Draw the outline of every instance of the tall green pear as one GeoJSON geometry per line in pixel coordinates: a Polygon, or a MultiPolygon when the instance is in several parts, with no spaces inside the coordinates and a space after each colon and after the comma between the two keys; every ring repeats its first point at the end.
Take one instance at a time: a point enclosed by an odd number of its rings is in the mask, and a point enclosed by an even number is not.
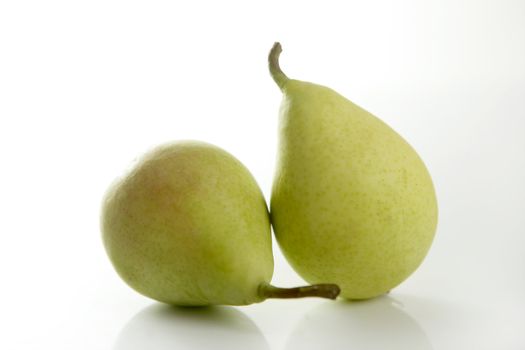
{"type": "Polygon", "coordinates": [[[379,119],[331,89],[323,86],[288,78],[279,67],[280,44],[276,43],[270,53],[269,62],[271,75],[284,94],[280,111],[278,156],[270,206],[271,218],[277,240],[286,258],[297,272],[309,283],[332,282],[341,286],[341,296],[350,299],[365,299],[383,294],[401,283],[418,267],[429,250],[437,226],[437,203],[432,180],[423,162],[411,146],[391,128],[379,119]]]}
{"type": "Polygon", "coordinates": [[[168,304],[193,306],[217,304],[243,305],[258,302],[270,297],[285,298],[311,296],[336,297],[339,291],[338,287],[333,285],[319,285],[285,289],[273,287],[269,283],[273,273],[273,262],[269,216],[265,200],[255,180],[243,164],[224,150],[206,143],[194,141],[179,141],[158,146],[145,154],[121,177],[112,184],[103,201],[101,223],[103,242],[110,259],[119,275],[134,289],[146,296],[168,304]]]}

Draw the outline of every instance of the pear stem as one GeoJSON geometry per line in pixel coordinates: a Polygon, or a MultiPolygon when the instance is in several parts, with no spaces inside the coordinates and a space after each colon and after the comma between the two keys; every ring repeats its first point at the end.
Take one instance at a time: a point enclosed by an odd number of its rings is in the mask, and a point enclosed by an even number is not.
{"type": "Polygon", "coordinates": [[[290,288],[281,288],[273,286],[267,283],[262,283],[259,288],[259,293],[264,299],[271,298],[293,298],[318,297],[332,299],[336,299],[340,292],[340,288],[335,284],[319,284],[290,288]]]}
{"type": "Polygon", "coordinates": [[[279,42],[275,42],[270,52],[268,57],[269,67],[270,72],[272,77],[278,86],[283,89],[286,83],[289,79],[284,73],[281,69],[279,65],[279,57],[282,50],[281,44],[279,42]]]}

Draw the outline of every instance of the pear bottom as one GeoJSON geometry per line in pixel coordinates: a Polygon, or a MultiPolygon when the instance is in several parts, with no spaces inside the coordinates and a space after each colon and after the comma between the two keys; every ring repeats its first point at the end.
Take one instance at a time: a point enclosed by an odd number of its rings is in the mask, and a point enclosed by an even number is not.
{"type": "Polygon", "coordinates": [[[273,199],[272,212],[272,219],[278,242],[287,260],[298,273],[309,283],[336,283],[341,289],[341,296],[348,299],[368,299],[384,294],[397,286],[411,275],[420,265],[430,248],[434,235],[436,224],[436,210],[432,196],[427,200],[429,207],[421,207],[412,209],[413,215],[394,215],[398,206],[392,205],[393,209],[387,210],[381,205],[373,205],[381,201],[373,201],[354,206],[357,208],[346,213],[344,208],[336,207],[330,210],[322,209],[319,201],[312,201],[305,205],[291,205],[289,196],[282,202],[278,194],[273,199]],[[313,216],[305,211],[318,214],[313,216]]]}

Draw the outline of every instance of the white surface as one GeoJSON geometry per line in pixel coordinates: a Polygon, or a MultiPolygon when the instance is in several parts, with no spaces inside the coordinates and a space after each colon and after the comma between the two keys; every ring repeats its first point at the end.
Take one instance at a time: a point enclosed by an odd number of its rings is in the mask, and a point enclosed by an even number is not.
{"type": "MultiPolygon", "coordinates": [[[[525,349],[525,3],[521,1],[386,1],[250,2],[96,1],[1,1],[0,6],[0,197],[1,223],[0,266],[1,349],[312,349],[525,349]],[[388,296],[360,304],[317,300],[273,301],[246,307],[188,311],[166,308],[133,292],[116,276],[102,248],[98,227],[99,202],[108,184],[138,154],[159,142],[176,139],[202,139],[228,149],[249,167],[268,196],[274,167],[277,115],[280,94],[266,71],[266,55],[275,39],[283,44],[282,66],[289,76],[329,85],[388,122],[416,148],[429,167],[435,181],[440,205],[440,222],[434,245],[420,269],[388,296]]],[[[302,283],[275,246],[275,284],[288,287],[302,283]]]]}

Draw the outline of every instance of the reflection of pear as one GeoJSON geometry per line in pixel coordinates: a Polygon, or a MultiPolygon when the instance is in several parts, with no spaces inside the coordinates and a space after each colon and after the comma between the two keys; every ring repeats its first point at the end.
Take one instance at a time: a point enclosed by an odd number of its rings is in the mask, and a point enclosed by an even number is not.
{"type": "Polygon", "coordinates": [[[220,304],[243,305],[262,301],[269,297],[299,297],[316,295],[335,298],[339,292],[338,286],[325,285],[290,289],[277,288],[269,285],[273,271],[273,261],[269,215],[264,197],[254,178],[242,163],[226,151],[207,143],[185,141],[162,145],[145,154],[129,172],[115,183],[106,194],[102,212],[102,229],[104,244],[110,259],[121,277],[137,291],[156,300],[175,305],[199,305],[220,304]]]}
{"type": "Polygon", "coordinates": [[[285,256],[296,271],[310,283],[330,282],[340,285],[342,296],[351,299],[366,299],[385,293],[403,281],[419,266],[431,245],[437,222],[437,205],[432,181],[424,164],[412,147],[399,135],[382,121],[329,88],[311,83],[290,79],[280,70],[278,62],[281,46],[276,42],[269,56],[271,75],[284,93],[280,113],[280,136],[277,165],[271,199],[271,217],[276,237],[285,256]]]}
{"type": "Polygon", "coordinates": [[[335,350],[341,349],[378,350],[388,349],[393,350],[405,350],[409,349],[428,350],[432,348],[428,338],[417,322],[402,310],[391,297],[382,296],[378,298],[362,302],[339,301],[335,303],[324,303],[306,314],[296,327],[288,339],[286,350],[330,349],[335,350]]]}
{"type": "Polygon", "coordinates": [[[176,307],[160,304],[154,304],[143,309],[130,320],[121,331],[116,342],[114,350],[171,350],[175,349],[202,350],[216,349],[233,350],[239,349],[270,350],[266,340],[255,324],[240,311],[232,307],[222,306],[199,308],[186,308],[176,307]]]}

